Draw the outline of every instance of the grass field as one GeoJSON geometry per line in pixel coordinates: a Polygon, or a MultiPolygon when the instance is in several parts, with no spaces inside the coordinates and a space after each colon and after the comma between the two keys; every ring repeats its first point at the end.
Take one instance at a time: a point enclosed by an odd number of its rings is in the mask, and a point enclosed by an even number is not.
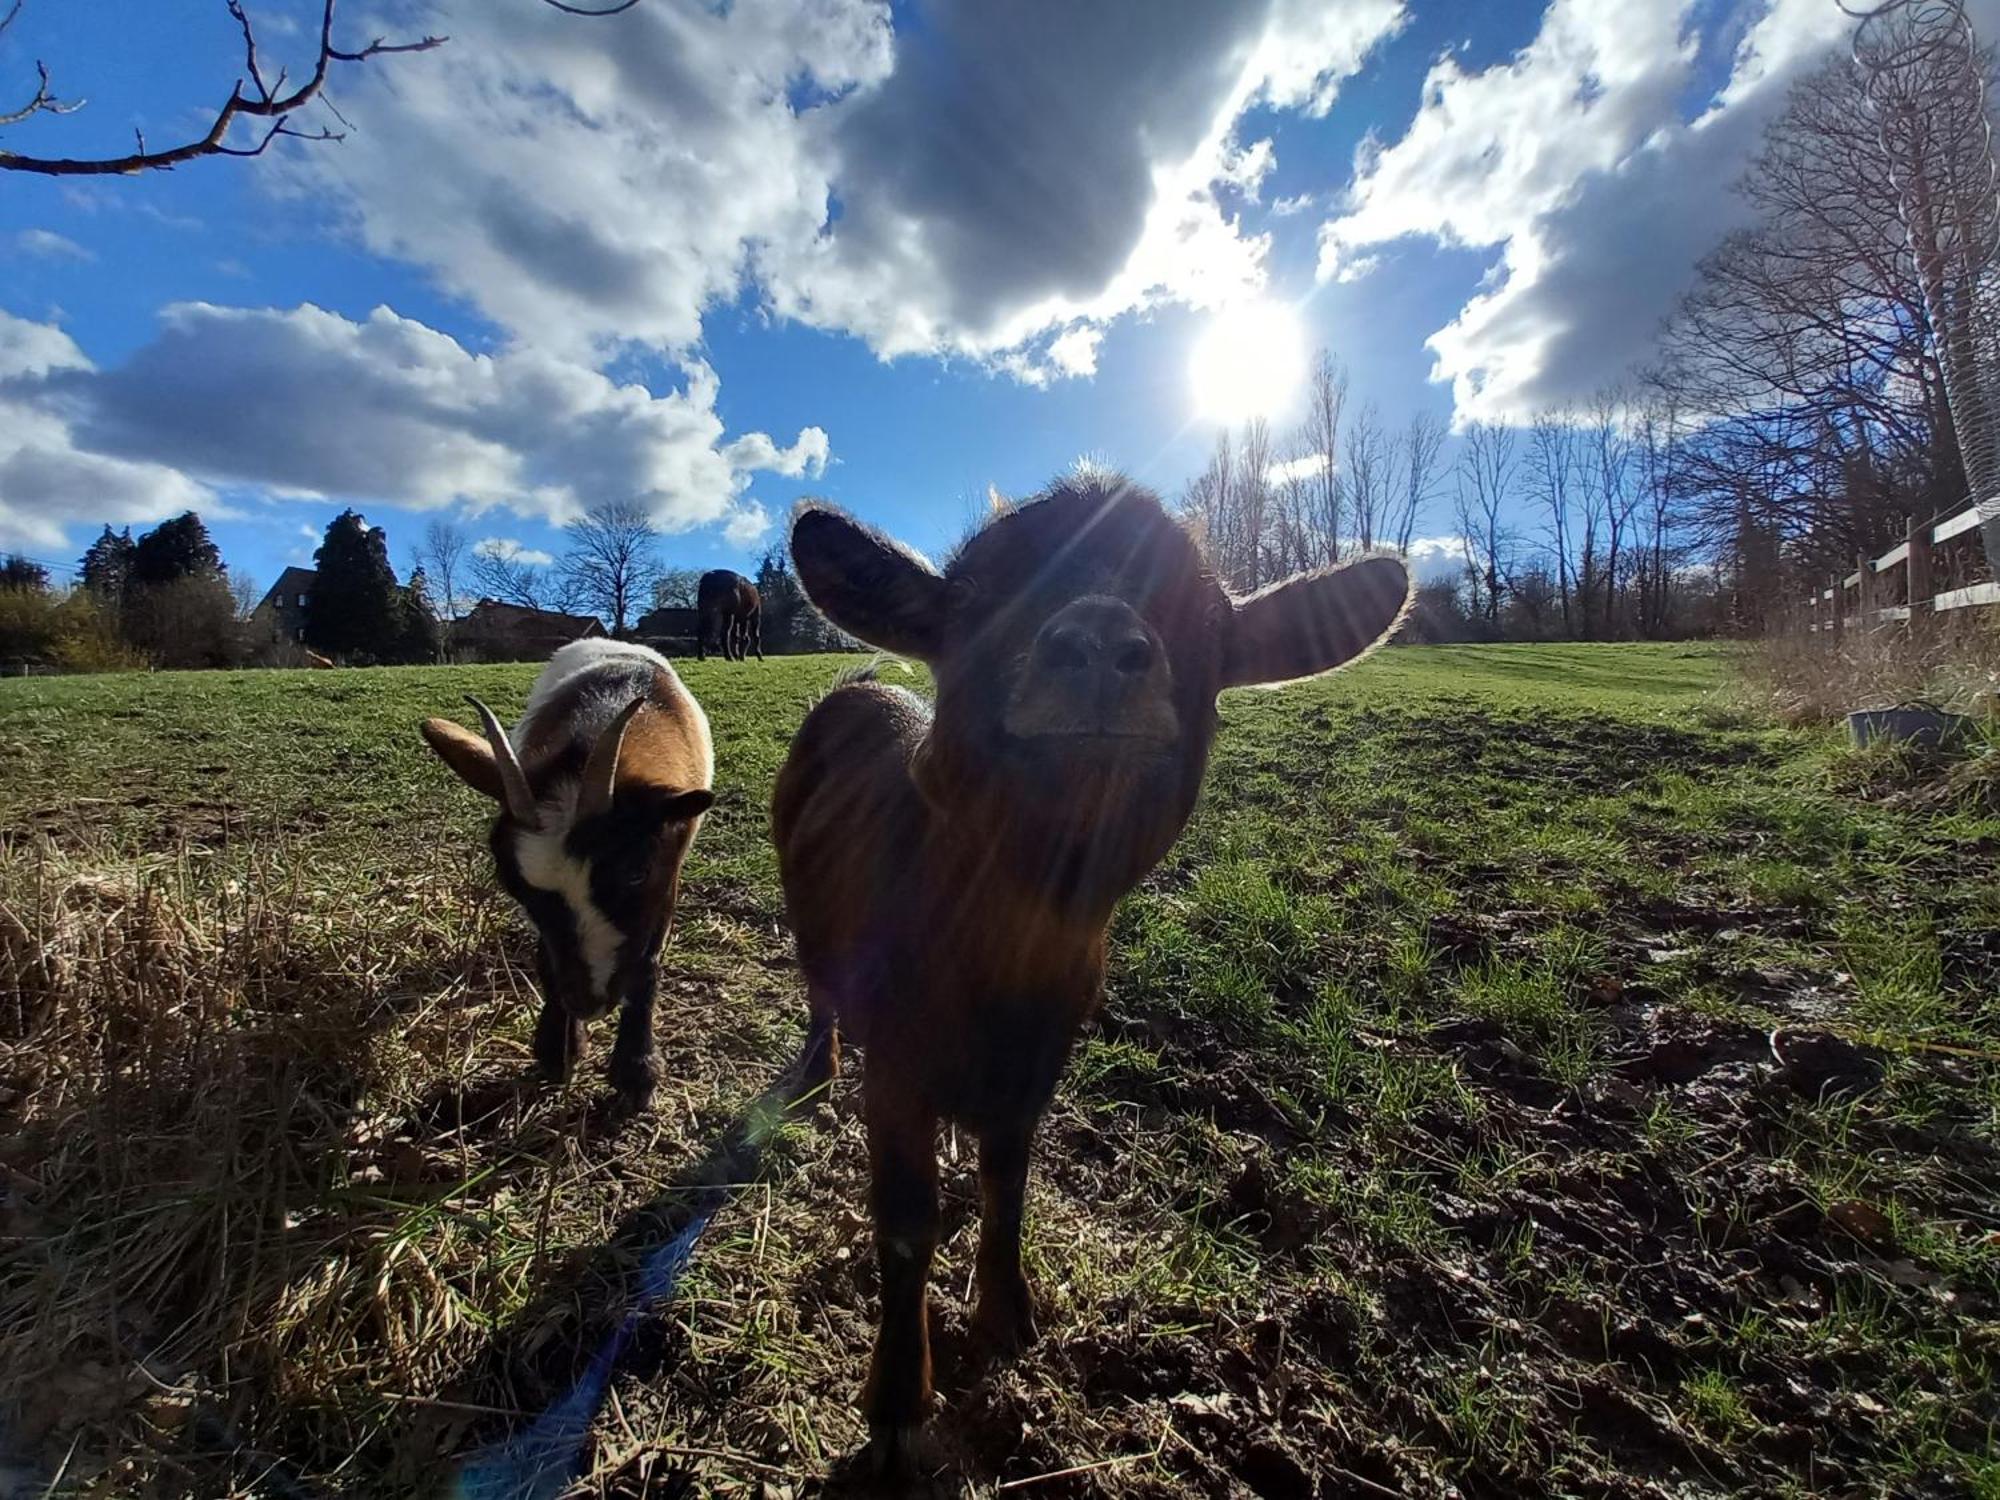
{"type": "MultiPolygon", "coordinates": [[[[1327,682],[1230,696],[1203,806],[1170,859],[1120,911],[1106,1012],[1081,1047],[1038,1144],[1028,1234],[1044,1339],[1016,1365],[979,1363],[964,1326],[978,1191],[969,1150],[946,1159],[946,1231],[934,1293],[941,1404],[931,1432],[940,1492],[1072,1495],[2000,1495],[2000,806],[1993,783],[1766,726],[1734,703],[1728,659],[1709,647],[1496,647],[1395,649],[1327,682]]],[[[716,727],[719,799],[697,845],[661,987],[662,1090],[651,1116],[620,1119],[594,1063],[558,1092],[527,1077],[533,965],[525,924],[487,884],[482,805],[427,755],[414,724],[475,692],[517,711],[532,666],[0,682],[0,1494],[514,1495],[804,1494],[842,1486],[871,1326],[873,1269],[853,1073],[817,1111],[789,1120],[757,1105],[800,1038],[803,1006],[764,825],[770,783],[800,714],[845,662],[821,658],[683,668],[716,727]]]]}

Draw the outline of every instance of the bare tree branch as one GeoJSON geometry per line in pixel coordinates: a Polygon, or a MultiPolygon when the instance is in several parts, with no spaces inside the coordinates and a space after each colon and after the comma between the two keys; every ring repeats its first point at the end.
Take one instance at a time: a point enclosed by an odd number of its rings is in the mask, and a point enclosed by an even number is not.
{"type": "MultiPolygon", "coordinates": [[[[415,42],[390,43],[379,37],[357,50],[344,50],[333,46],[332,31],[336,0],[323,0],[318,56],[311,76],[288,92],[282,72],[273,86],[264,79],[252,26],[241,0],[224,0],[243,35],[249,92],[240,77],[204,137],[172,148],[150,151],[136,131],[137,149],[128,155],[109,158],[45,158],[0,151],[0,169],[58,176],[116,175],[166,169],[207,156],[258,156],[281,136],[317,141],[338,141],[345,133],[323,128],[311,131],[292,128],[288,117],[320,97],[331,64],[358,63],[383,55],[429,51],[446,43],[448,37],[428,35],[415,42]],[[238,118],[264,119],[273,122],[253,146],[229,146],[225,139],[238,118]]],[[[23,113],[0,117],[0,126],[36,113],[68,113],[77,105],[54,105],[45,69],[37,65],[42,81],[35,100],[23,113]]],[[[16,0],[4,24],[11,24],[23,1],[16,0]]]]}
{"type": "MultiPolygon", "coordinates": [[[[59,114],[71,113],[82,107],[85,100],[61,101],[54,96],[47,67],[38,60],[35,66],[38,77],[38,87],[25,105],[0,114],[0,128],[16,124],[38,113],[59,114]]],[[[0,18],[0,33],[4,33],[18,17],[25,0],[15,0],[5,16],[0,18]]]]}

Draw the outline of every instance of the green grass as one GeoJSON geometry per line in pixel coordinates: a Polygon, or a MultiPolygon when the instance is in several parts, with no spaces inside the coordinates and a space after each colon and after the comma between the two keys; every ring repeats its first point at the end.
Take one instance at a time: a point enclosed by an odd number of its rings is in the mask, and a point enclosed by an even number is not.
{"type": "MultiPolygon", "coordinates": [[[[2000,1256],[1999,820],[1982,782],[1848,752],[1826,733],[1777,729],[1738,709],[1727,651],[1697,645],[1394,649],[1323,682],[1228,695],[1202,806],[1174,852],[1118,912],[1106,1011],[1079,1047],[1038,1147],[1028,1236],[1045,1340],[1014,1370],[986,1371],[963,1333],[977,1194],[970,1141],[946,1155],[937,1458],[981,1485],[1087,1467],[1066,1494],[1258,1493],[1357,1474],[1388,1490],[1580,1493],[1628,1487],[1634,1442],[1659,1484],[1686,1493],[1993,1492],[2000,1256]],[[1865,1047],[1858,1085],[1778,1068],[1773,1030],[1850,1061],[1865,1047]]],[[[718,801],[694,853],[662,982],[663,1089],[652,1117],[617,1121],[592,1068],[559,1092],[523,1080],[534,990],[522,922],[488,887],[481,803],[428,756],[414,726],[477,692],[505,716],[519,709],[533,666],[6,681],[0,692],[0,1416],[24,1457],[102,1493],[222,1494],[279,1461],[304,1484],[363,1494],[433,1492],[450,1455],[557,1400],[626,1308],[635,1267],[688,1208],[690,1181],[745,1181],[706,1234],[676,1298],[629,1349],[571,1494],[640,1495],[674,1470],[721,1494],[823,1473],[855,1445],[873,1285],[853,1076],[807,1121],[759,1124],[751,1148],[707,1155],[797,1045],[803,1011],[765,826],[769,788],[799,717],[847,660],[684,665],[716,731],[718,801]]]]}

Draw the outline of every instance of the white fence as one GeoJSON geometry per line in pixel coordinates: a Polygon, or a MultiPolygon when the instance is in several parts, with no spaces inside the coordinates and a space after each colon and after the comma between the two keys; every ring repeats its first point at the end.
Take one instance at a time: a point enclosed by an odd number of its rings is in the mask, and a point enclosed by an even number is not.
{"type": "Polygon", "coordinates": [[[1805,628],[1811,632],[1829,631],[1838,637],[1848,625],[1871,626],[1892,622],[1913,622],[1929,616],[1972,607],[2000,605],[2000,581],[1983,582],[1938,591],[1933,584],[1933,549],[1980,525],[1976,504],[1943,520],[1912,524],[1904,541],[1878,557],[1858,556],[1855,570],[1844,577],[1830,578],[1805,606],[1805,628]],[[1893,580],[1897,570],[1904,570],[1903,586],[1898,590],[1893,580]],[[1883,602],[1898,592],[1904,602],[1883,602]]]}

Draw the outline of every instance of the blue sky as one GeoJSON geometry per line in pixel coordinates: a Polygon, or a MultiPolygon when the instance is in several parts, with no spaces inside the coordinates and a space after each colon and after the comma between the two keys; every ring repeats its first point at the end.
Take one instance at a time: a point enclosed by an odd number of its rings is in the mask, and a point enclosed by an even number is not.
{"type": "MultiPolygon", "coordinates": [[[[192,504],[208,517],[230,564],[267,583],[346,504],[387,528],[399,567],[432,516],[544,553],[561,551],[560,521],[598,499],[639,498],[660,518],[675,565],[751,564],[800,494],[823,494],[929,551],[948,546],[993,487],[1020,495],[1089,454],[1174,495],[1207,455],[1220,413],[1193,400],[1189,353],[1204,330],[1262,303],[1295,318],[1301,348],[1330,347],[1392,426],[1416,411],[1511,422],[1620,378],[1735,210],[1727,190],[1791,77],[1827,56],[1840,34],[1832,0],[1492,0],[1358,0],[979,7],[815,0],[724,8],[651,0],[614,19],[565,18],[531,0],[346,0],[335,40],[449,32],[445,48],[337,70],[329,87],[350,137],[133,178],[0,177],[0,546],[69,564],[105,520],[139,525],[192,504]]],[[[0,131],[0,149],[81,156],[198,135],[242,69],[241,41],[220,0],[30,0],[0,43],[0,113],[30,90],[37,57],[81,110],[0,131]]],[[[252,0],[268,70],[309,67],[317,0],[252,0]]],[[[1441,492],[1419,529],[1443,558],[1452,505],[1441,492]]],[[[1297,417],[1283,390],[1262,396],[1280,430],[1297,417]]]]}

